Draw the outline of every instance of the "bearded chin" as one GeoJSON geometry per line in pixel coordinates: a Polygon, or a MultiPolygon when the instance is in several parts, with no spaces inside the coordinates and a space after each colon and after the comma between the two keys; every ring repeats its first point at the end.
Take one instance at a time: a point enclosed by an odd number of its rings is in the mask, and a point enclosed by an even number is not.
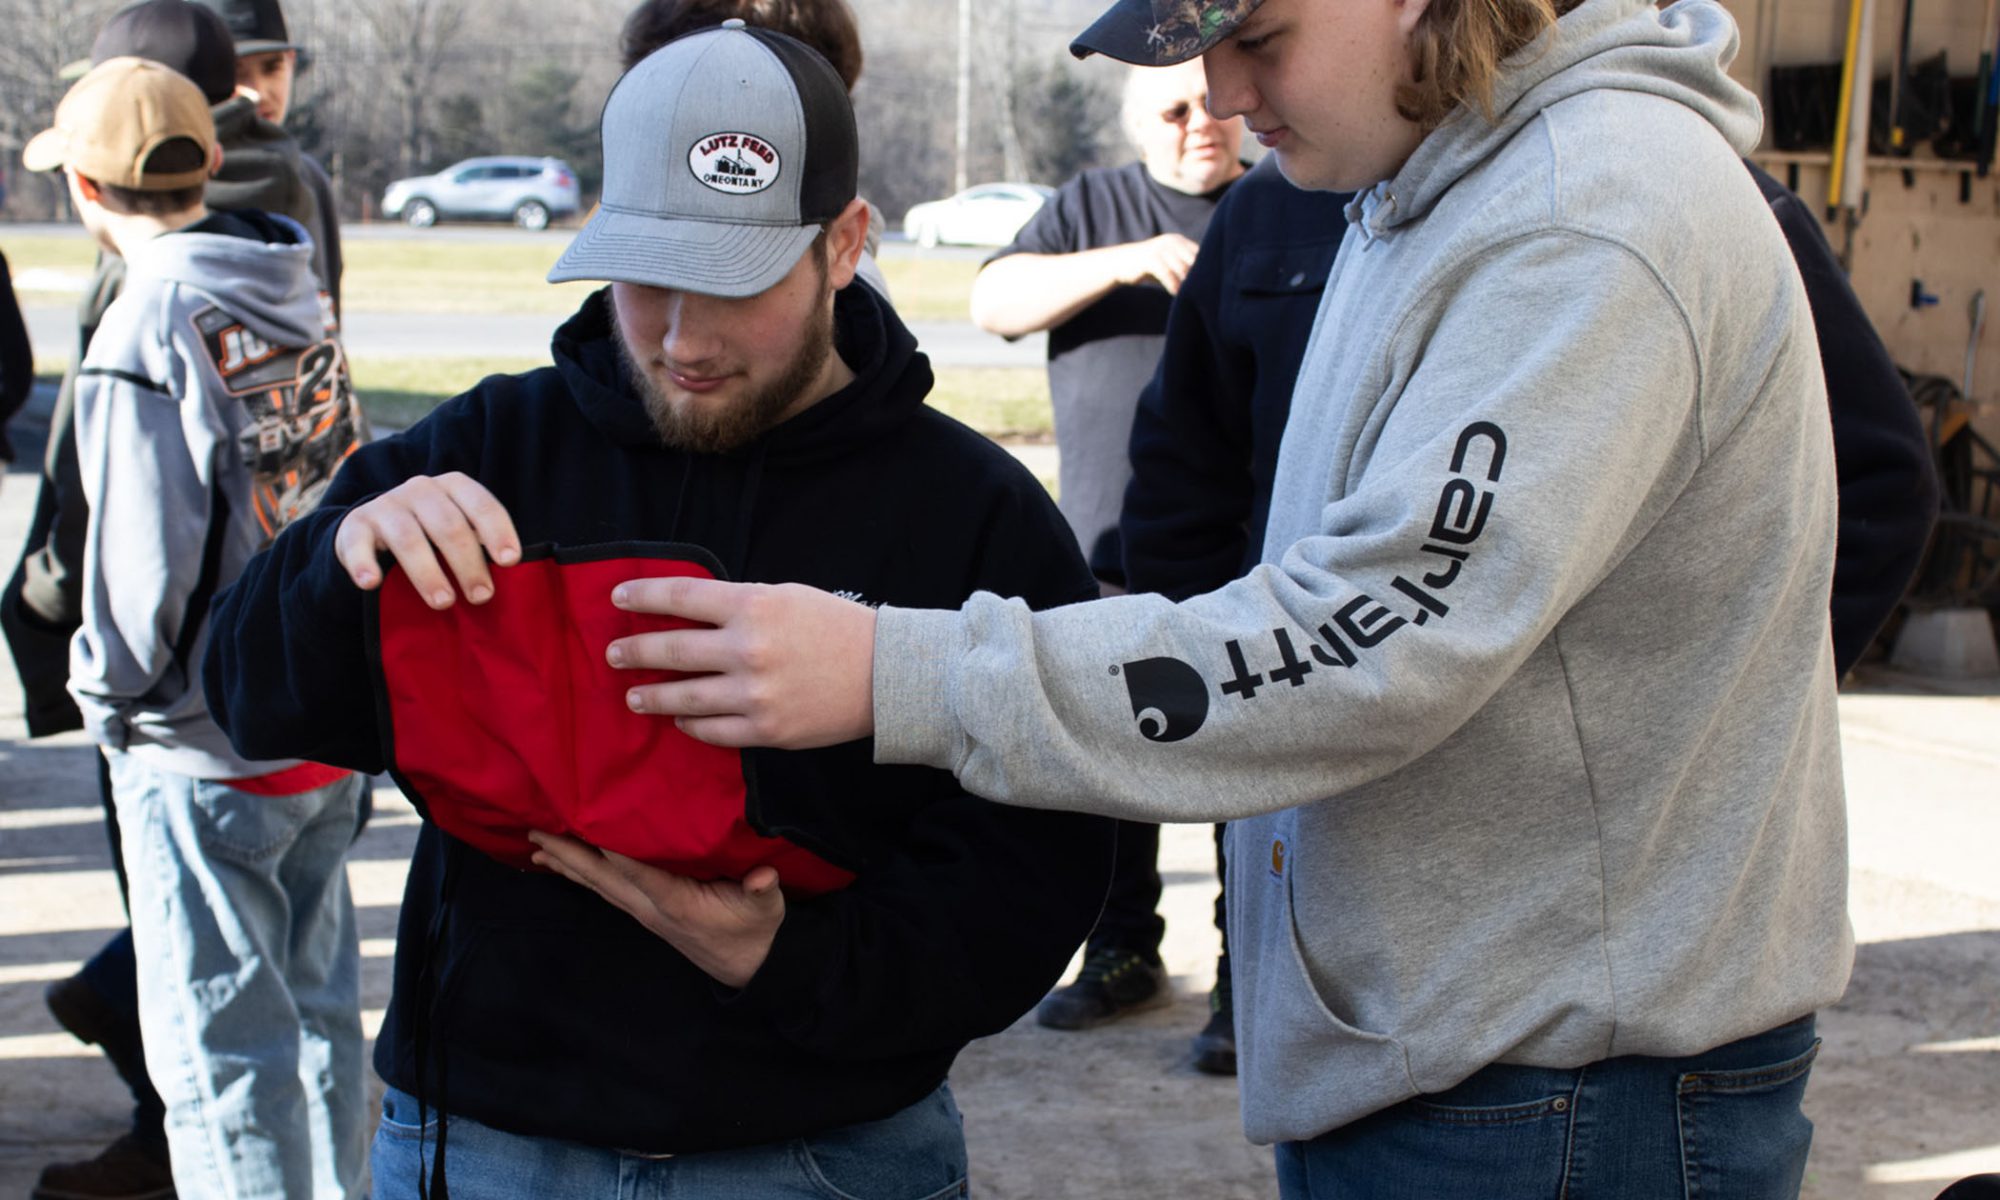
{"type": "Polygon", "coordinates": [[[720,406],[704,409],[690,402],[676,407],[644,366],[635,360],[621,331],[614,338],[626,374],[638,392],[656,432],[667,447],[692,453],[719,454],[742,448],[779,423],[801,394],[818,380],[833,349],[832,328],[833,291],[828,289],[808,332],[782,371],[762,387],[720,406]]]}

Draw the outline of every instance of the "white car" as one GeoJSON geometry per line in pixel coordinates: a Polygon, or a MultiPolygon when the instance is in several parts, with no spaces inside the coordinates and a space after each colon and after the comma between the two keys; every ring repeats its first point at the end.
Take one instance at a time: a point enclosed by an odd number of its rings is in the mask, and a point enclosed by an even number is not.
{"type": "Polygon", "coordinates": [[[387,186],[381,208],[386,217],[403,220],[413,227],[428,228],[442,219],[503,219],[529,230],[544,230],[551,220],[575,215],[581,205],[578,178],[566,163],[556,158],[490,157],[465,160],[433,175],[398,180],[387,186]]]}
{"type": "Polygon", "coordinates": [[[994,183],[973,186],[949,198],[913,205],[907,212],[903,223],[906,236],[926,247],[945,244],[1001,246],[1010,243],[1021,228],[1054,193],[1052,188],[1034,184],[994,183]]]}

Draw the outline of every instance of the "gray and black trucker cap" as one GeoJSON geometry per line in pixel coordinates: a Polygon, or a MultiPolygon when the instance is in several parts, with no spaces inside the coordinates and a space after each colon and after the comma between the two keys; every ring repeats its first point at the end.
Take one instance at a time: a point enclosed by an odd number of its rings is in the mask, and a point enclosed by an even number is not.
{"type": "Polygon", "coordinates": [[[790,37],[731,19],[724,26],[679,37],[639,62],[617,82],[606,102],[601,123],[605,179],[600,206],[549,273],[548,281],[591,280],[626,282],[728,297],[760,294],[785,277],[816,237],[822,223],[839,215],[857,194],[858,144],[852,108],[841,78],[820,55],[790,37]]]}
{"type": "Polygon", "coordinates": [[[1096,53],[1140,66],[1169,66],[1197,58],[1227,36],[1257,8],[1262,0],[1119,0],[1070,44],[1070,52],[1080,59],[1096,53]]]}

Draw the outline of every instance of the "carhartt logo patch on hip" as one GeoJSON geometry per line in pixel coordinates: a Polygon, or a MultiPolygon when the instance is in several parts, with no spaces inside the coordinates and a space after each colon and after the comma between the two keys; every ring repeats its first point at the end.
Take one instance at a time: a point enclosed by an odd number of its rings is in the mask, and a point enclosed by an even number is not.
{"type": "Polygon", "coordinates": [[[1269,869],[1272,878],[1282,880],[1288,863],[1288,846],[1282,838],[1274,838],[1271,845],[1269,869]]]}
{"type": "Polygon", "coordinates": [[[754,194],[771,186],[779,176],[782,164],[778,151],[762,138],[742,132],[728,132],[708,135],[696,142],[689,152],[689,169],[700,182],[711,189],[728,194],[754,194]]]}

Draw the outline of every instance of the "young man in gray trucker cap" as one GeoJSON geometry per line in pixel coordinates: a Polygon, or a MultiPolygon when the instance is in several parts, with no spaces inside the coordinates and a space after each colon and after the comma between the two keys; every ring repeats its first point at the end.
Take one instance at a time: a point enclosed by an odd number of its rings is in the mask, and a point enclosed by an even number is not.
{"type": "MultiPolygon", "coordinates": [[[[406,432],[357,451],[321,503],[219,599],[205,681],[219,720],[241,746],[310,748],[314,760],[382,769],[394,759],[377,730],[391,712],[372,684],[364,595],[384,582],[384,551],[437,610],[525,594],[515,564],[572,561],[542,548],[628,555],[638,540],[702,547],[730,579],[807,582],[875,603],[955,604],[984,589],[1049,607],[1094,594],[1094,583],[1051,500],[1006,452],[924,404],[933,377],[913,338],[874,289],[852,285],[868,211],[855,197],[857,138],[844,87],[826,62],[791,38],[737,23],[672,41],[628,71],[606,102],[604,202],[550,276],[610,281],[554,337],[552,368],[487,379],[406,432]]],[[[865,741],[802,754],[756,752],[742,759],[741,818],[853,875],[848,885],[810,895],[769,865],[701,880],[537,833],[537,872],[505,866],[426,821],[402,903],[394,986],[375,1061],[389,1088],[372,1156],[375,1195],[550,1195],[820,1196],[965,1194],[964,1134],[944,1077],[966,1042],[1007,1027],[1041,997],[1090,927],[1108,882],[1112,832],[1101,818],[1033,813],[974,800],[945,771],[878,768],[865,741]]],[[[549,634],[545,649],[570,659],[576,689],[604,671],[604,643],[549,634]]],[[[495,695],[491,719],[566,728],[516,695],[495,695]]],[[[677,814],[697,785],[674,776],[633,785],[677,814]]],[[[579,728],[564,743],[569,759],[611,762],[579,728]]],[[[611,620],[612,598],[600,587],[577,602],[611,620]]]]}

